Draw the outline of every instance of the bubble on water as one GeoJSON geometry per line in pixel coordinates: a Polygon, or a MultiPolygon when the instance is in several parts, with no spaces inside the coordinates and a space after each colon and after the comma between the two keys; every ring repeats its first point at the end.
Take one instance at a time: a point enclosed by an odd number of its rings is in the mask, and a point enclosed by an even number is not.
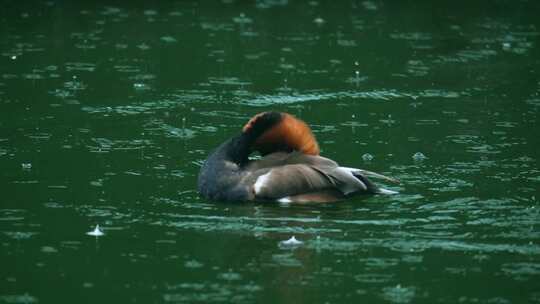
{"type": "Polygon", "coordinates": [[[393,125],[396,121],[392,119],[392,115],[390,114],[388,114],[387,119],[380,119],[380,123],[381,122],[388,125],[389,126],[393,125]]]}
{"type": "Polygon", "coordinates": [[[99,225],[96,225],[96,226],[93,231],[87,232],[86,234],[90,236],[94,236],[97,237],[102,236],[104,235],[103,231],[100,229],[99,225]]]}
{"type": "Polygon", "coordinates": [[[116,49],[126,49],[128,48],[128,44],[120,43],[116,43],[115,46],[116,49]]]}
{"type": "Polygon", "coordinates": [[[280,266],[289,267],[302,267],[302,262],[295,257],[294,254],[290,253],[287,253],[283,254],[273,254],[272,257],[272,261],[278,265],[280,266]]]}
{"type": "Polygon", "coordinates": [[[325,24],[323,23],[327,23],[326,22],[323,18],[319,17],[315,18],[313,21],[316,25],[321,26],[325,24]]]}
{"type": "Polygon", "coordinates": [[[64,83],[64,88],[68,90],[74,91],[78,91],[83,90],[87,88],[87,85],[82,82],[83,81],[78,81],[76,76],[73,76],[73,81],[68,81],[64,83]]]}
{"type": "Polygon", "coordinates": [[[357,42],[355,40],[345,39],[338,39],[337,41],[337,45],[345,47],[353,47],[357,46],[357,42]]]}
{"type": "Polygon", "coordinates": [[[171,36],[164,36],[159,39],[162,41],[168,43],[173,43],[177,42],[177,39],[171,36]]]}
{"type": "Polygon", "coordinates": [[[94,72],[96,68],[96,66],[94,63],[78,62],[70,62],[66,63],[66,71],[70,72],[73,71],[79,71],[90,72],[94,72]]]}
{"type": "Polygon", "coordinates": [[[41,252],[46,253],[57,253],[58,251],[57,249],[51,246],[45,246],[41,247],[41,252]]]}
{"type": "Polygon", "coordinates": [[[362,5],[366,10],[374,11],[378,9],[378,7],[376,3],[372,1],[364,1],[363,0],[362,5]]]}
{"type": "Polygon", "coordinates": [[[242,279],[242,278],[241,274],[234,272],[231,270],[227,271],[229,272],[223,273],[218,275],[218,279],[219,278],[226,281],[238,281],[242,279]]]}
{"type": "MultiPolygon", "coordinates": [[[[105,7],[105,9],[100,13],[103,15],[116,15],[120,13],[121,13],[121,9],[116,7],[105,7]]],[[[81,14],[86,14],[89,12],[85,11],[81,11],[81,14]]]]}
{"type": "Polygon", "coordinates": [[[293,236],[287,240],[282,241],[279,243],[280,247],[285,248],[287,248],[299,246],[303,244],[303,242],[296,239],[295,236],[293,236]]]}
{"type": "Polygon", "coordinates": [[[90,180],[90,185],[93,186],[98,187],[102,187],[103,185],[103,180],[101,179],[97,179],[99,180],[91,181],[90,180]]]}
{"type": "Polygon", "coordinates": [[[179,11],[173,11],[169,13],[169,16],[179,17],[183,16],[183,13],[179,11]]]}
{"type": "Polygon", "coordinates": [[[366,153],[362,155],[362,159],[366,162],[368,162],[374,159],[374,156],[368,153],[366,153]]]}
{"type": "Polygon", "coordinates": [[[252,23],[252,19],[247,17],[246,17],[244,13],[242,13],[238,16],[233,18],[233,20],[235,23],[242,24],[247,24],[252,23]]]}
{"type": "Polygon", "coordinates": [[[134,89],[138,91],[150,90],[150,86],[144,83],[134,83],[133,86],[134,89]]]}
{"type": "Polygon", "coordinates": [[[382,297],[387,300],[394,303],[407,303],[411,302],[411,301],[415,295],[415,288],[413,287],[402,287],[399,283],[397,286],[393,287],[387,287],[383,289],[383,292],[382,297]]]}
{"type": "Polygon", "coordinates": [[[412,75],[415,76],[424,76],[428,74],[430,70],[430,69],[425,63],[420,60],[409,60],[407,63],[407,72],[412,75]]]}
{"type": "Polygon", "coordinates": [[[414,161],[422,161],[428,158],[424,155],[424,154],[420,152],[416,152],[412,157],[414,161]]]}
{"type": "Polygon", "coordinates": [[[244,86],[251,85],[252,83],[248,81],[246,81],[236,77],[209,77],[208,80],[209,83],[214,85],[235,86],[244,86]]]}
{"type": "Polygon", "coordinates": [[[26,74],[23,74],[23,76],[25,79],[34,80],[38,80],[43,79],[45,78],[41,75],[36,73],[30,73],[26,74]]]}
{"type": "Polygon", "coordinates": [[[20,295],[1,295],[0,297],[0,301],[4,303],[38,303],[38,299],[36,297],[32,296],[27,293],[20,295]]]}
{"type": "Polygon", "coordinates": [[[150,47],[149,45],[145,43],[140,43],[142,44],[137,45],[137,49],[138,48],[141,50],[145,51],[151,48],[150,47]]]}
{"type": "Polygon", "coordinates": [[[158,12],[154,10],[149,9],[144,11],[144,15],[149,16],[154,16],[158,14],[158,12]]]}
{"type": "Polygon", "coordinates": [[[187,268],[200,268],[204,266],[204,264],[196,260],[189,260],[184,263],[184,266],[187,268]]]}

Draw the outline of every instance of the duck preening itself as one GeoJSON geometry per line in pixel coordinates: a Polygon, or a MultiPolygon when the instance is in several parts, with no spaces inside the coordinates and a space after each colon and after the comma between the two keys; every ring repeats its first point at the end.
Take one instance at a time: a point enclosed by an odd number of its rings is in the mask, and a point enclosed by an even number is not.
{"type": "Polygon", "coordinates": [[[198,190],[205,198],[223,201],[268,201],[291,202],[329,202],[341,200],[354,195],[363,194],[394,193],[394,192],[377,187],[367,176],[396,182],[396,180],[376,173],[360,169],[339,166],[334,160],[319,156],[319,146],[309,127],[302,121],[287,113],[275,112],[264,112],[252,117],[243,128],[241,133],[227,140],[211,153],[201,169],[198,179],[198,190]],[[250,160],[249,155],[257,150],[263,158],[256,160],[250,160]]]}

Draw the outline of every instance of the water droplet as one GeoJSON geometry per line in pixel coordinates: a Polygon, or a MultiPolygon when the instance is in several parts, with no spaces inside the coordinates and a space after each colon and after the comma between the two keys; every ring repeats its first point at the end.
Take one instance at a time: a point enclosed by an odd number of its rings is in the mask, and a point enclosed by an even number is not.
{"type": "Polygon", "coordinates": [[[58,251],[57,249],[51,246],[45,246],[41,247],[41,252],[46,253],[57,253],[58,251]]]}
{"type": "Polygon", "coordinates": [[[164,36],[159,39],[162,41],[168,43],[176,43],[177,41],[177,39],[171,36],[164,36]]]}
{"type": "Polygon", "coordinates": [[[313,22],[319,26],[323,25],[326,21],[322,18],[320,17],[316,17],[318,18],[315,18],[313,22]]]}
{"type": "Polygon", "coordinates": [[[416,152],[412,157],[414,161],[422,161],[428,158],[424,155],[424,154],[420,152],[416,152]]]}
{"type": "Polygon", "coordinates": [[[92,236],[97,236],[95,237],[103,236],[104,234],[102,230],[100,229],[99,225],[96,225],[95,229],[92,231],[86,233],[87,235],[92,236]]]}
{"type": "Polygon", "coordinates": [[[373,160],[374,156],[368,153],[366,153],[362,155],[362,159],[367,162],[368,162],[372,160],[373,160]]]}
{"type": "Polygon", "coordinates": [[[154,16],[158,14],[158,12],[154,10],[149,9],[144,11],[144,15],[149,16],[154,16]]]}
{"type": "Polygon", "coordinates": [[[140,43],[142,44],[137,45],[137,49],[138,48],[141,50],[145,51],[151,48],[150,47],[150,46],[145,43],[140,43]]]}
{"type": "Polygon", "coordinates": [[[233,20],[234,22],[243,25],[241,24],[245,24],[252,23],[252,19],[248,18],[244,13],[241,13],[238,17],[234,17],[233,20]]]}
{"type": "Polygon", "coordinates": [[[13,60],[17,59],[17,57],[18,56],[14,55],[12,56],[11,57],[12,61],[13,60]]]}
{"type": "Polygon", "coordinates": [[[293,236],[287,240],[283,241],[280,242],[281,245],[286,246],[297,246],[303,244],[303,242],[296,239],[295,236],[293,236]]]}

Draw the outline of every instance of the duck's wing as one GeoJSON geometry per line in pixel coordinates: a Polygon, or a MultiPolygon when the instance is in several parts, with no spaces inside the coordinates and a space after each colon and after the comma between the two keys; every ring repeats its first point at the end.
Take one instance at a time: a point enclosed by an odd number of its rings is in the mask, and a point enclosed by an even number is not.
{"type": "Polygon", "coordinates": [[[388,193],[392,192],[378,187],[367,178],[374,177],[394,181],[393,179],[370,171],[354,168],[342,167],[332,160],[324,157],[311,155],[295,152],[290,153],[278,152],[268,155],[258,160],[250,162],[245,168],[246,172],[250,172],[243,181],[243,184],[251,185],[251,194],[255,200],[275,200],[300,202],[309,201],[320,201],[324,202],[340,200],[350,195],[364,193],[388,193]]]}
{"type": "Polygon", "coordinates": [[[281,152],[276,152],[267,155],[259,159],[253,160],[248,163],[244,169],[246,171],[251,171],[251,172],[266,168],[270,168],[274,167],[288,164],[287,160],[290,157],[291,153],[281,152]]]}
{"type": "Polygon", "coordinates": [[[401,182],[399,180],[392,177],[390,177],[374,172],[363,169],[356,168],[342,167],[350,171],[354,174],[359,174],[364,176],[376,178],[384,180],[390,182],[398,184],[401,182]]]}
{"type": "Polygon", "coordinates": [[[335,166],[316,166],[307,164],[292,164],[282,166],[262,169],[253,173],[256,178],[253,184],[253,192],[256,200],[286,200],[296,196],[303,196],[302,200],[325,201],[338,200],[352,194],[361,193],[378,193],[378,188],[366,178],[362,175],[355,174],[346,168],[335,166]],[[316,196],[324,194],[325,196],[329,196],[333,199],[317,199],[316,196]]]}
{"type": "Polygon", "coordinates": [[[336,167],[339,165],[332,160],[321,156],[310,155],[304,154],[296,151],[291,153],[283,152],[277,152],[269,154],[255,161],[250,161],[244,170],[250,171],[254,171],[265,168],[272,168],[280,166],[296,164],[313,165],[311,166],[320,167],[325,166],[332,167],[336,167]]]}

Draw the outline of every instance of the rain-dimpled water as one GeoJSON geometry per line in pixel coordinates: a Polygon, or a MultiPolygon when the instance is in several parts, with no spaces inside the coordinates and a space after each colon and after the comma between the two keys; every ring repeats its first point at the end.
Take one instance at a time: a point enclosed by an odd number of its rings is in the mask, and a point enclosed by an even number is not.
{"type": "Polygon", "coordinates": [[[246,1],[52,1],[3,1],[0,20],[0,303],[523,303],[540,303],[540,140],[538,122],[540,110],[540,5],[535,1],[304,1],[270,0],[246,1]],[[400,180],[399,184],[374,179],[378,185],[399,194],[359,196],[337,203],[319,204],[217,202],[201,198],[196,190],[198,172],[210,152],[226,139],[239,133],[251,116],[269,110],[288,112],[309,123],[321,147],[321,154],[349,167],[358,167],[400,180]]]}

